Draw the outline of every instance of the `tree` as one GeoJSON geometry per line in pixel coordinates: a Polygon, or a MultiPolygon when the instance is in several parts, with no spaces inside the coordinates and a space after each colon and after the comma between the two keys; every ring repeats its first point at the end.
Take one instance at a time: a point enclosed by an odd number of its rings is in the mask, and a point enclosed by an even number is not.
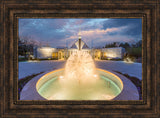
{"type": "Polygon", "coordinates": [[[110,44],[106,44],[105,47],[106,48],[117,47],[116,42],[114,42],[110,44]]]}
{"type": "Polygon", "coordinates": [[[130,47],[130,45],[126,42],[127,43],[122,43],[118,46],[125,48],[126,49],[130,47]]]}
{"type": "Polygon", "coordinates": [[[136,44],[137,47],[142,47],[142,40],[139,40],[136,44]]]}
{"type": "Polygon", "coordinates": [[[18,38],[18,54],[24,56],[25,56],[26,60],[28,55],[28,59],[32,53],[33,54],[34,47],[41,45],[40,44],[38,41],[34,40],[31,38],[24,36],[22,36],[18,38]]]}

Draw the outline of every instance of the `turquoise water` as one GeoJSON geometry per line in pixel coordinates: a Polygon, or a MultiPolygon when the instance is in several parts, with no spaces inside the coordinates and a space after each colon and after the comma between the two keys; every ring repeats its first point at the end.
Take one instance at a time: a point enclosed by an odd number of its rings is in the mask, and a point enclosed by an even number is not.
{"type": "Polygon", "coordinates": [[[37,89],[39,94],[45,98],[49,100],[110,100],[117,96],[121,91],[120,87],[113,81],[105,76],[104,75],[100,75],[100,79],[98,80],[96,84],[92,85],[88,84],[87,86],[75,86],[71,84],[70,85],[72,86],[66,87],[65,85],[61,84],[57,76],[51,78],[46,81],[45,78],[41,80],[41,85],[38,85],[38,89],[37,89]],[[43,82],[44,80],[44,84],[43,82]]]}

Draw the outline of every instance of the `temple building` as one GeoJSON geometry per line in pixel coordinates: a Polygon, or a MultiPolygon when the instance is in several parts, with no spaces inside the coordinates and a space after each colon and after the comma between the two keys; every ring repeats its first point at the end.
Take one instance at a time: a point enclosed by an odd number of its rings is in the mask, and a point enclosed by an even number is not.
{"type": "Polygon", "coordinates": [[[60,60],[64,60],[68,59],[69,56],[73,53],[79,50],[84,51],[90,54],[91,54],[92,58],[95,59],[123,59],[123,56],[125,52],[125,49],[121,47],[105,48],[100,49],[90,48],[89,47],[81,38],[80,34],[79,37],[79,39],[73,43],[71,47],[69,48],[57,48],[45,47],[41,47],[35,48],[34,53],[34,57],[37,59],[49,59],[60,60]]]}

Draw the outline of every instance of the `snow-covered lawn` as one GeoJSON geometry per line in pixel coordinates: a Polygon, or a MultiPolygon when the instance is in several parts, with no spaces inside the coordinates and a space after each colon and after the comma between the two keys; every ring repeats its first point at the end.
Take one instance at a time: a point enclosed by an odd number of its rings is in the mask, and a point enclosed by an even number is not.
{"type": "MultiPolygon", "coordinates": [[[[43,72],[56,69],[63,68],[65,65],[66,61],[50,60],[46,61],[37,61],[23,62],[19,62],[19,79],[21,79],[25,77],[30,75],[40,73],[38,72],[43,72]]],[[[140,63],[126,63],[122,61],[114,61],[102,60],[98,60],[100,61],[95,61],[95,63],[96,67],[108,70],[118,71],[125,74],[125,73],[138,78],[141,80],[142,78],[142,64],[140,63]]]]}
{"type": "Polygon", "coordinates": [[[19,62],[19,79],[21,79],[25,77],[33,74],[37,74],[38,73],[47,71],[52,70],[58,69],[64,67],[66,61],[53,60],[50,60],[46,61],[35,61],[23,62],[19,62]]]}
{"type": "Polygon", "coordinates": [[[111,70],[120,72],[124,74],[128,74],[128,75],[136,77],[140,79],[141,81],[142,79],[142,64],[140,63],[127,63],[123,61],[114,61],[104,60],[100,60],[95,62],[96,66],[96,67],[108,70],[111,70]]]}

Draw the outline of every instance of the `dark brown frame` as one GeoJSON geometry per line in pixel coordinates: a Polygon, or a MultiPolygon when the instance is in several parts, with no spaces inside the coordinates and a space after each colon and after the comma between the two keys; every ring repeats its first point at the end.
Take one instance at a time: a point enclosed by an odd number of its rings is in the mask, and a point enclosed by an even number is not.
{"type": "Polygon", "coordinates": [[[66,117],[67,115],[71,117],[88,117],[86,116],[94,117],[135,117],[159,117],[160,106],[159,91],[160,80],[159,75],[159,55],[158,53],[160,44],[159,37],[159,4],[158,0],[135,1],[129,0],[122,1],[116,0],[112,1],[96,0],[89,1],[81,0],[70,0],[52,1],[50,0],[46,1],[38,0],[34,1],[30,0],[26,1],[18,0],[2,0],[0,3],[0,37],[0,69],[1,67],[0,75],[1,79],[0,80],[0,102],[1,100],[0,116],[3,117],[66,117]],[[22,101],[18,100],[18,84],[17,86],[18,78],[18,39],[17,40],[18,32],[18,19],[23,17],[38,17],[67,18],[94,18],[123,17],[127,17],[131,18],[139,17],[143,19],[143,28],[142,51],[143,61],[142,68],[143,66],[142,90],[142,100],[134,101],[67,101],[22,101]]]}

